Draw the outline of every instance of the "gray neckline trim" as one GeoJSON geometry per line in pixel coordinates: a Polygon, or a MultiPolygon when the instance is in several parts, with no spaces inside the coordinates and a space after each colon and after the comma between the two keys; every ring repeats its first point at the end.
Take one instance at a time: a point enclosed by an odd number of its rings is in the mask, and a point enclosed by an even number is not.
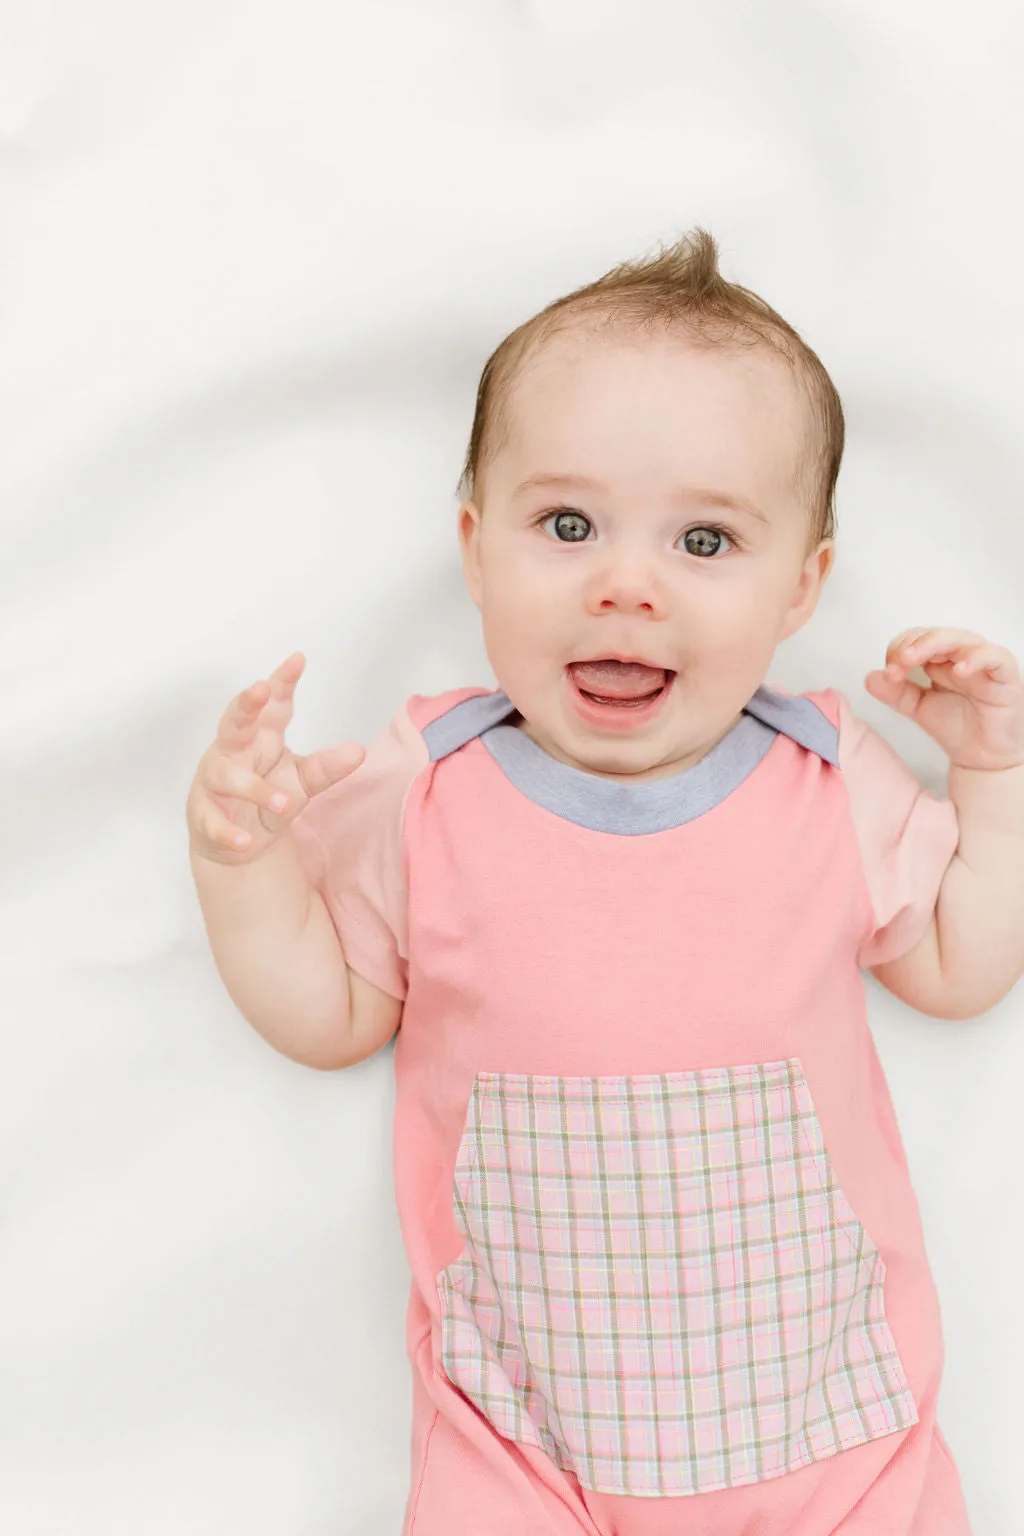
{"type": "Polygon", "coordinates": [[[781,732],[838,767],[838,731],[810,699],[782,694],[761,686],[748,702],[740,720],[699,762],[671,777],[627,785],[578,769],[553,757],[508,719],[518,711],[501,690],[464,699],[422,730],[434,762],[477,736],[509,780],[529,799],[561,818],[593,830],[624,835],[635,835],[666,830],[694,819],[720,803],[751,774],[781,732]]]}

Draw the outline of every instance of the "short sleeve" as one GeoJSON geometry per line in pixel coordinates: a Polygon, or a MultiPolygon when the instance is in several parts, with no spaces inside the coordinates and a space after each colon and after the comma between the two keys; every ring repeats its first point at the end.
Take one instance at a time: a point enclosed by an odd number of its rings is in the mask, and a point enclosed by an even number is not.
{"type": "Polygon", "coordinates": [[[351,774],[310,800],[289,826],[307,877],[322,896],[337,931],[347,963],[368,981],[402,1000],[408,988],[408,921],[402,838],[405,803],[414,777],[430,758],[426,744],[405,705],[367,745],[364,761],[351,774]]]}
{"type": "Polygon", "coordinates": [[[928,929],[936,904],[942,880],[959,844],[957,809],[951,799],[938,797],[925,788],[889,742],[870,725],[853,714],[847,698],[839,692],[839,764],[846,786],[874,920],[858,948],[857,965],[866,969],[910,952],[928,929]]]}

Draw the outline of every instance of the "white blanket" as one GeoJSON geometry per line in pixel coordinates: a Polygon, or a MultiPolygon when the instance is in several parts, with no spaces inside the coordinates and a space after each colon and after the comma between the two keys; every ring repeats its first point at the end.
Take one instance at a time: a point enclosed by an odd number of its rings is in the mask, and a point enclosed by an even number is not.
{"type": "MultiPolygon", "coordinates": [[[[825,360],[844,399],[850,440],[839,487],[839,559],[814,620],[778,653],[771,675],[792,690],[836,685],[940,793],[946,762],[931,740],[868,696],[861,681],[903,627],[940,622],[976,629],[1024,657],[1024,515],[1021,491],[1021,12],[1014,0],[676,3],[666,0],[420,0],[269,6],[215,0],[7,0],[0,29],[3,745],[0,958],[3,983],[0,1530],[14,1536],[397,1536],[409,1473],[409,1374],[402,1335],[408,1278],[390,1192],[391,1049],[346,1072],[318,1074],[274,1053],[238,1015],[213,967],[188,866],[183,802],[195,767],[229,698],[298,648],[308,656],[292,739],[297,750],[370,736],[408,694],[493,681],[456,552],[454,496],[481,366],[502,335],[556,296],[700,221],[720,240],[723,270],[780,309],[825,360]]],[[[1021,1536],[1021,1152],[1024,989],[975,1022],[945,1023],[909,1011],[869,979],[870,1011],[919,1194],[948,1346],[939,1418],[959,1464],[977,1536],[1021,1536]]]]}

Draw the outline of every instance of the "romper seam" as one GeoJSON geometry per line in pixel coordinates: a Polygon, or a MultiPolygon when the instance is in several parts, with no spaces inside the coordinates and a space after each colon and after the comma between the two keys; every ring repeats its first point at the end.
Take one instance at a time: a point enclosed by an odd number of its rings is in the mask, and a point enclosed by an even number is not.
{"type": "MultiPolygon", "coordinates": [[[[863,902],[869,915],[869,921],[858,941],[858,950],[872,939],[880,929],[880,913],[875,903],[868,874],[865,844],[858,829],[851,788],[845,773],[840,769],[845,795],[847,817],[858,854],[858,865],[863,902]]],[[[867,964],[859,964],[858,968],[873,975],[874,967],[880,962],[872,961],[867,964]]],[[[927,793],[933,793],[923,782],[921,788],[927,793]]],[[[890,921],[900,914],[892,913],[890,921]]],[[[936,799],[942,799],[942,795],[935,795],[936,799]]]]}
{"type": "Polygon", "coordinates": [[[440,1409],[435,1408],[433,1417],[429,1426],[425,1437],[423,1454],[409,1521],[409,1536],[413,1536],[418,1514],[419,1504],[428,1461],[430,1442],[435,1428],[440,1417],[440,1409]]]}
{"type": "MultiPolygon", "coordinates": [[[[837,698],[836,741],[837,764],[835,770],[842,784],[846,826],[856,857],[860,903],[866,918],[858,938],[857,950],[870,938],[878,926],[878,914],[876,910],[867,873],[864,847],[858,829],[853,807],[850,786],[842,766],[838,761],[841,738],[841,715],[837,698]]],[[[826,691],[836,694],[835,688],[826,691]]],[[[857,966],[861,971],[869,967],[857,966]]],[[[823,709],[826,718],[830,718],[823,709]]]]}

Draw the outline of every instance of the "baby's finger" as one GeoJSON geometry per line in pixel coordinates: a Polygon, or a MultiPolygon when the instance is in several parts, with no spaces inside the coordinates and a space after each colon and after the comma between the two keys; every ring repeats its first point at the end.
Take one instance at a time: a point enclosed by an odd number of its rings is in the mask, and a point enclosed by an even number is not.
{"type": "Polygon", "coordinates": [[[243,849],[251,842],[251,834],[233,823],[210,799],[203,799],[195,819],[197,831],[211,846],[224,848],[243,849]]]}
{"type": "Polygon", "coordinates": [[[911,632],[895,652],[887,657],[889,662],[920,665],[928,661],[937,661],[948,657],[957,658],[967,653],[975,646],[985,643],[983,637],[969,631],[948,627],[936,627],[915,633],[911,632]]]}
{"type": "Polygon", "coordinates": [[[326,790],[359,767],[366,756],[366,750],[360,743],[353,741],[332,747],[322,749],[304,756],[295,754],[295,765],[301,784],[309,798],[326,790]]]}
{"type": "Polygon", "coordinates": [[[1012,682],[1019,674],[1019,669],[1015,658],[1012,653],[1000,646],[990,643],[978,647],[972,652],[955,663],[955,672],[961,677],[984,670],[994,682],[1012,682]]]}
{"type": "Polygon", "coordinates": [[[272,689],[278,697],[288,697],[292,694],[305,666],[305,660],[303,652],[295,652],[285,659],[270,675],[272,689]]]}
{"type": "Polygon", "coordinates": [[[280,815],[288,809],[289,798],[285,792],[277,788],[259,775],[245,768],[222,753],[212,753],[206,762],[202,780],[205,787],[214,792],[249,802],[273,814],[280,815]]]}
{"type": "Polygon", "coordinates": [[[290,706],[294,691],[305,665],[304,653],[294,652],[270,674],[269,680],[261,679],[235,697],[224,712],[219,723],[216,738],[218,744],[228,750],[242,750],[252,745],[258,733],[262,712],[268,704],[282,702],[289,706],[284,719],[291,718],[290,706]]]}
{"type": "MultiPolygon", "coordinates": [[[[268,684],[270,691],[269,702],[282,707],[286,710],[285,719],[291,717],[294,692],[305,665],[305,658],[301,652],[294,652],[269,674],[268,684]]],[[[280,709],[277,715],[278,719],[282,718],[280,709]]]]}
{"type": "Polygon", "coordinates": [[[270,697],[262,723],[283,733],[293,716],[295,690],[305,664],[302,652],[295,652],[279,665],[269,676],[270,697]]]}
{"type": "Polygon", "coordinates": [[[257,735],[260,713],[271,697],[270,684],[265,680],[259,680],[236,696],[226,708],[218,724],[215,740],[218,746],[226,750],[238,751],[251,745],[257,735]]]}

